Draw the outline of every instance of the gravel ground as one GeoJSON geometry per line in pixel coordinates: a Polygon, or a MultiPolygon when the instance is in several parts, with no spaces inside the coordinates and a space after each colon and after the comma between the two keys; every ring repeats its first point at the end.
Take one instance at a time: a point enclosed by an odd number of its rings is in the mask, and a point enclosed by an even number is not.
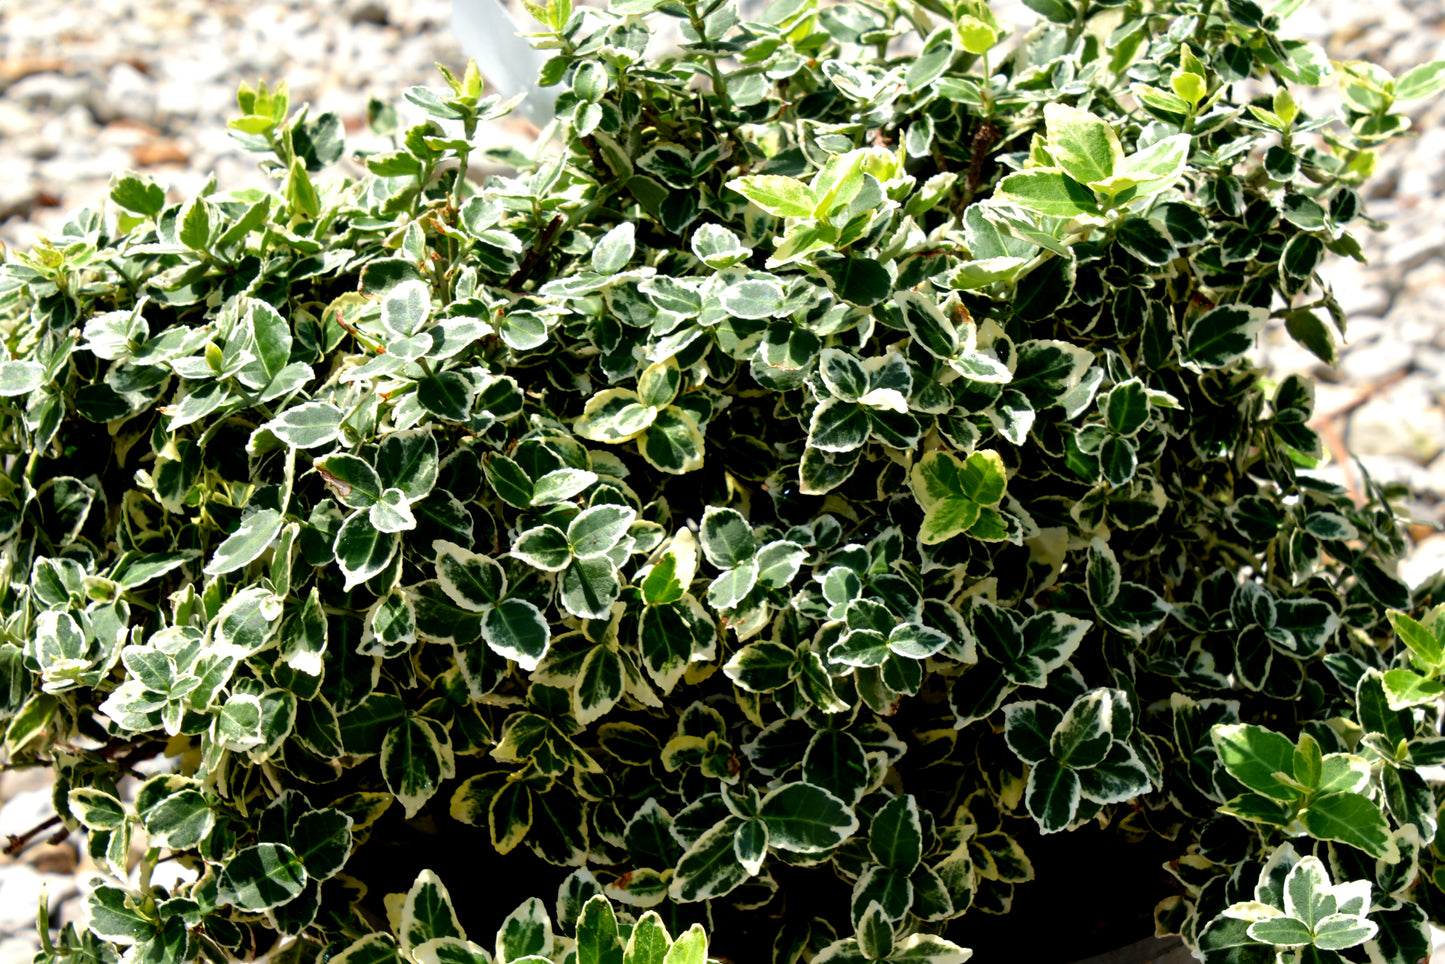
{"type": "MultiPolygon", "coordinates": [[[[126,167],[147,171],[167,183],[175,200],[194,193],[213,172],[224,189],[266,185],[252,158],[235,150],[224,128],[239,82],[287,78],[294,102],[309,101],[314,112],[335,110],[353,137],[362,131],[369,96],[395,101],[407,85],[437,83],[434,61],[460,67],[466,58],[450,32],[450,0],[60,0],[45,4],[0,0],[0,243],[22,248],[61,224],[69,210],[104,198],[110,173],[126,167]]],[[[1339,453],[1352,450],[1376,480],[1403,481],[1413,488],[1416,546],[1401,572],[1413,584],[1445,565],[1445,475],[1445,97],[1412,112],[1420,137],[1390,146],[1368,191],[1370,213],[1389,230],[1362,238],[1370,264],[1334,264],[1328,276],[1350,317],[1347,345],[1338,368],[1324,367],[1277,330],[1265,333],[1259,357],[1279,374],[1304,370],[1319,379],[1317,424],[1339,453]]],[[[1445,55],[1445,4],[1440,0],[1316,0],[1292,18],[1286,32],[1323,43],[1333,57],[1374,60],[1395,72],[1445,55]]],[[[66,920],[79,912],[89,868],[71,840],[30,848],[19,861],[0,856],[0,964],[28,963],[36,950],[33,921],[43,887],[55,914],[66,920]]],[[[0,774],[0,836],[22,833],[53,814],[44,772],[0,774]]],[[[484,134],[486,140],[526,141],[528,127],[515,121],[484,134]]],[[[1358,485],[1356,468],[1341,459],[1328,470],[1342,483],[1358,485]]]]}

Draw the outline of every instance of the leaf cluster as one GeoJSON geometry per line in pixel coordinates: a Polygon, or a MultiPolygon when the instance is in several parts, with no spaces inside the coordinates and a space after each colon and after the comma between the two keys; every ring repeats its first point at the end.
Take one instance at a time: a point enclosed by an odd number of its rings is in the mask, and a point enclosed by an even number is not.
{"type": "Polygon", "coordinates": [[[1005,912],[1036,873],[1030,854],[1087,825],[1172,848],[1172,886],[1132,895],[1213,964],[1360,954],[1400,964],[1428,953],[1423,921],[1445,917],[1438,789],[1419,770],[1445,762],[1438,718],[1445,664],[1445,581],[1410,590],[1392,571],[1405,542],[1390,493],[1366,480],[1363,500],[1309,472],[1324,460],[1307,379],[1267,380],[1246,357],[1268,323],[1331,363],[1347,323],[1321,270],[1328,254],[1359,257],[1360,186],[1380,145],[1406,126],[1397,104],[1445,87],[1439,62],[1393,77],[1275,33],[1295,3],[1030,0],[1038,26],[1011,39],[981,0],[900,4],[778,0],[750,21],[726,0],[621,0],[605,11],[557,0],[535,10],[558,116],[535,152],[483,150],[512,174],[472,180],[478,126],[515,106],[484,95],[477,66],[405,95],[428,119],[407,128],[379,101],[369,120],[391,149],[361,156],[361,179],[319,175],[347,152],[339,118],[294,108],[284,86],[240,89],[234,133],[277,179],[276,190],[203,191],[177,204],[148,176],[118,173],[104,209],[81,211],[53,238],[0,264],[0,718],[8,761],[54,767],[56,815],[112,877],[96,886],[86,929],[43,930],[48,959],[163,961],[249,959],[277,944],[337,961],[701,964],[707,943],[772,946],[774,962],[963,962],[977,915],[1005,912]],[[465,938],[514,872],[534,891],[487,950],[465,938]],[[377,857],[404,848],[428,868],[407,895],[391,895],[377,857]],[[1340,81],[1343,116],[1309,116],[1290,91],[1340,81]],[[649,58],[650,33],[670,17],[685,41],[677,55],[649,58]],[[194,877],[168,888],[150,883],[159,861],[178,860],[194,877]],[[437,872],[486,884],[453,903],[437,872]],[[171,765],[137,781],[133,761],[163,752],[171,765]],[[555,922],[537,896],[560,888],[555,922]]]}

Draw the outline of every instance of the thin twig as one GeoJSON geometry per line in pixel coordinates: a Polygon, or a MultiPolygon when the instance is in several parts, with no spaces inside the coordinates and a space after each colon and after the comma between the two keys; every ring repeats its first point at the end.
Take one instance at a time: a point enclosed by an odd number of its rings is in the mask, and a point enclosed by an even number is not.
{"type": "Polygon", "coordinates": [[[3,849],[3,853],[8,856],[15,856],[29,845],[34,838],[50,828],[61,823],[61,817],[55,815],[21,834],[11,834],[7,835],[8,842],[3,849]]]}
{"type": "Polygon", "coordinates": [[[505,285],[508,290],[520,291],[522,286],[528,279],[539,263],[545,256],[564,220],[559,214],[551,220],[540,232],[527,252],[517,270],[508,280],[505,285]]]}

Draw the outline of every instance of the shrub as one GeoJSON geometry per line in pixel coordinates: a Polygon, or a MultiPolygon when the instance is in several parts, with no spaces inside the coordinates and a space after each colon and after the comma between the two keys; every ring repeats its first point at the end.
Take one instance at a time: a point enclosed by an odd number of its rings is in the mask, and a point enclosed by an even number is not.
{"type": "Polygon", "coordinates": [[[345,152],[338,118],[292,110],[285,88],[241,88],[235,133],[278,179],[277,192],[207,190],[180,205],[143,174],[118,174],[106,205],[0,266],[4,556],[0,703],[10,764],[54,767],[56,815],[114,878],[95,885],[88,929],[42,927],[47,959],[162,961],[255,956],[282,941],[294,960],[487,962],[464,934],[492,932],[500,961],[701,962],[705,924],[716,950],[742,960],[963,962],[967,945],[1012,954],[1021,932],[986,925],[1039,888],[1059,946],[1029,936],[1033,957],[1080,955],[1099,917],[1182,936],[1210,962],[1414,960],[1429,952],[1423,922],[1442,917],[1438,790],[1418,770],[1445,761],[1438,721],[1445,640],[1438,578],[1415,595],[1391,572],[1404,540],[1386,493],[1367,481],[1365,504],[1305,471],[1322,460],[1307,379],[1268,380],[1245,356],[1267,322],[1331,362],[1346,322],[1319,271],[1328,253],[1358,256],[1359,185],[1381,144],[1409,126],[1395,105],[1445,86],[1445,61],[1398,77],[1275,36],[1278,18],[1246,0],[1140,3],[1029,0],[1044,19],[1011,49],[986,5],[777,2],[749,23],[730,4],[626,0],[603,12],[556,0],[537,11],[557,98],[561,153],[488,152],[519,171],[477,186],[464,177],[478,125],[512,107],[484,97],[477,67],[405,96],[434,119],[402,130],[394,110],[374,102],[370,123],[395,149],[365,157],[364,179],[312,179],[345,152]],[[681,19],[681,56],[645,58],[650,12],[681,19]],[[1311,117],[1290,91],[1339,81],[1344,117],[1311,117]],[[197,879],[152,884],[167,859],[197,879]],[[161,753],[173,764],[141,780],[135,763],[161,753]]]}

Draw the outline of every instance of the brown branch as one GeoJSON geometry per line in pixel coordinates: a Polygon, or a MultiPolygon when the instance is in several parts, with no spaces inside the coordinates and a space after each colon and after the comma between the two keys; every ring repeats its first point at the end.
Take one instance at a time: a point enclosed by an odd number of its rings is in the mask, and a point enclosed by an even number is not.
{"type": "MultiPolygon", "coordinates": [[[[34,838],[50,828],[61,823],[61,819],[57,814],[23,833],[7,835],[8,842],[1,852],[8,856],[15,856],[29,845],[34,838]]],[[[51,842],[59,842],[68,831],[63,831],[51,842]]]]}
{"type": "Polygon", "coordinates": [[[526,253],[519,267],[504,285],[508,290],[519,291],[544,257],[565,220],[558,214],[540,232],[526,253]]]}
{"type": "Polygon", "coordinates": [[[971,198],[977,191],[982,175],[983,164],[992,148],[1002,138],[1002,131],[991,121],[986,121],[977,129],[972,142],[972,153],[966,183],[967,194],[971,198]]]}

